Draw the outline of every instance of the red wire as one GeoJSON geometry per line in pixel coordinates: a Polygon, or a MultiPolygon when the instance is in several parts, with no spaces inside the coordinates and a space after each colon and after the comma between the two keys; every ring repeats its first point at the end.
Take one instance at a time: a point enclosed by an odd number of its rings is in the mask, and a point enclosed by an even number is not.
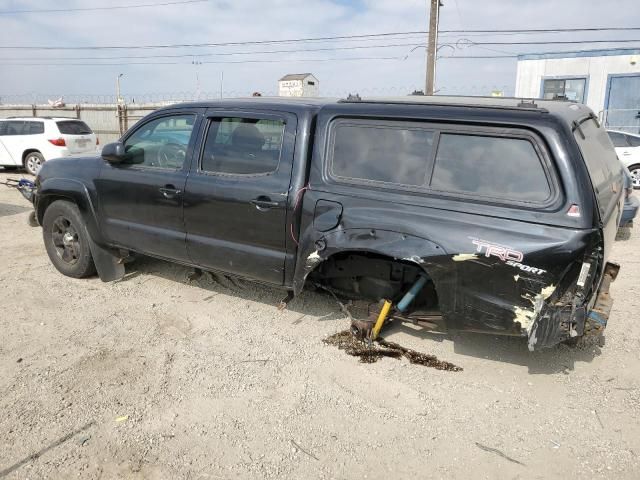
{"type": "MultiPolygon", "coordinates": [[[[294,216],[298,208],[301,197],[301,195],[304,191],[309,189],[309,184],[307,184],[296,193],[296,200],[294,205],[294,209],[292,213],[292,217],[294,216]]],[[[296,245],[297,246],[299,246],[298,240],[295,238],[293,220],[290,225],[290,234],[292,239],[296,245]]]]}

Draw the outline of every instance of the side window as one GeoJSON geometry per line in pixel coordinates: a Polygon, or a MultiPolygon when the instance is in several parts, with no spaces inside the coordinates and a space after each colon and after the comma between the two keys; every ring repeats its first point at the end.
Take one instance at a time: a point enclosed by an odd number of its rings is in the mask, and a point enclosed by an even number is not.
{"type": "Polygon", "coordinates": [[[24,129],[25,121],[6,121],[6,131],[5,135],[10,136],[16,136],[24,134],[24,129]]]}
{"type": "Polygon", "coordinates": [[[44,122],[34,121],[29,121],[25,123],[24,134],[26,135],[30,135],[43,134],[44,132],[44,122]]]}
{"type": "Polygon", "coordinates": [[[336,121],[333,128],[331,163],[330,170],[333,177],[414,186],[425,186],[427,173],[430,164],[434,138],[434,132],[416,124],[406,122],[348,121],[336,121]]]}
{"type": "Polygon", "coordinates": [[[525,139],[464,134],[442,133],[440,137],[431,184],[433,189],[449,192],[459,192],[515,201],[536,202],[543,202],[551,197],[551,190],[541,161],[532,143],[525,139]]]}
{"type": "Polygon", "coordinates": [[[2,136],[6,135],[8,122],[4,121],[0,121],[0,136],[2,136]]]}
{"type": "Polygon", "coordinates": [[[627,138],[625,135],[617,132],[608,132],[610,138],[615,148],[616,147],[628,147],[627,138]]]}
{"type": "Polygon", "coordinates": [[[157,118],[140,126],[124,143],[126,151],[130,158],[130,163],[151,167],[170,169],[181,169],[184,163],[188,146],[190,141],[196,116],[191,114],[182,114],[157,118]]]}
{"type": "Polygon", "coordinates": [[[251,175],[268,174],[277,170],[280,159],[285,125],[284,121],[272,119],[224,117],[212,119],[210,122],[204,147],[200,168],[204,172],[235,175],[251,175]]]}

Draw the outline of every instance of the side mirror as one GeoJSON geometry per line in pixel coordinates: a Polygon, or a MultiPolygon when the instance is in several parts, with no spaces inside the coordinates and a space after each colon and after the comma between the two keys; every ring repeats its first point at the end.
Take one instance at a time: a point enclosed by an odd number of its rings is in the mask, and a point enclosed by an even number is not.
{"type": "Polygon", "coordinates": [[[125,147],[123,143],[119,142],[113,142],[105,145],[102,149],[101,155],[104,160],[112,164],[118,164],[125,163],[128,157],[125,151],[125,147]]]}

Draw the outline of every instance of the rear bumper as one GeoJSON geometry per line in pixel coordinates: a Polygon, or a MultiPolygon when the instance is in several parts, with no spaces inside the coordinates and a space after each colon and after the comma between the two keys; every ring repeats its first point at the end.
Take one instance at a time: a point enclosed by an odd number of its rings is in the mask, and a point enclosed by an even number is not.
{"type": "Polygon", "coordinates": [[[529,350],[538,350],[552,346],[569,339],[584,336],[598,336],[602,335],[607,324],[613,303],[609,292],[611,283],[617,276],[620,267],[616,264],[607,262],[605,266],[604,271],[597,293],[587,305],[577,307],[566,304],[547,305],[540,314],[529,333],[529,350]]]}
{"type": "Polygon", "coordinates": [[[587,315],[585,321],[583,334],[589,336],[598,336],[602,334],[607,324],[613,304],[613,300],[610,295],[609,291],[611,282],[615,280],[618,274],[619,269],[619,265],[612,263],[606,263],[604,273],[597,295],[595,303],[587,315]]]}

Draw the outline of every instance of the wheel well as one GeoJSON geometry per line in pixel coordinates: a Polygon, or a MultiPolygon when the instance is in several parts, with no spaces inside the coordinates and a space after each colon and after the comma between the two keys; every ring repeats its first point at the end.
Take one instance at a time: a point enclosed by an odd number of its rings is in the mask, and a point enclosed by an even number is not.
{"type": "Polygon", "coordinates": [[[24,165],[26,158],[30,153],[42,153],[37,149],[32,149],[34,148],[30,149],[25,150],[25,151],[22,156],[22,161],[24,165]]]}
{"type": "Polygon", "coordinates": [[[353,251],[335,253],[319,264],[308,276],[307,283],[315,283],[332,289],[350,298],[362,298],[375,301],[385,298],[397,303],[411,287],[419,276],[426,274],[429,280],[412,305],[412,309],[423,308],[433,309],[438,307],[438,297],[434,282],[426,269],[414,262],[399,260],[389,256],[367,252],[353,251]]]}
{"type": "Polygon", "coordinates": [[[38,224],[42,225],[43,218],[46,210],[52,203],[58,200],[62,200],[67,201],[71,203],[76,204],[76,202],[71,198],[63,196],[57,195],[48,195],[39,199],[37,207],[37,216],[38,224]]]}

